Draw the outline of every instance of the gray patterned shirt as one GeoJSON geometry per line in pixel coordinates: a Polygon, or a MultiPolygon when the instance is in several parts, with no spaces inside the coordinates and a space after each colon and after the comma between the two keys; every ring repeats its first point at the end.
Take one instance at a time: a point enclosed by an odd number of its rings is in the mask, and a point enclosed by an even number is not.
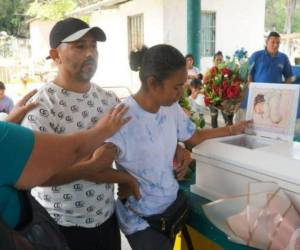
{"type": "MultiPolygon", "coordinates": [[[[92,84],[90,90],[85,93],[77,93],[66,90],[52,83],[46,83],[30,101],[38,101],[40,104],[37,108],[28,113],[24,119],[22,125],[37,131],[61,134],[67,134],[88,129],[94,126],[102,115],[119,102],[119,100],[115,94],[104,90],[98,86],[92,84]]],[[[98,184],[82,180],[78,180],[71,183],[59,186],[47,187],[37,187],[32,190],[32,194],[42,206],[44,206],[52,217],[62,226],[78,226],[90,228],[100,225],[110,217],[114,210],[113,184],[98,184]]]]}

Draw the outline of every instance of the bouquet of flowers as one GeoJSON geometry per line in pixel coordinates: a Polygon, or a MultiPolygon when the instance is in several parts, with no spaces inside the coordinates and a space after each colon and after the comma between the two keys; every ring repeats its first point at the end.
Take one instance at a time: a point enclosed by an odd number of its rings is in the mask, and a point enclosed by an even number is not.
{"type": "Polygon", "coordinates": [[[198,129],[203,128],[205,125],[205,120],[203,116],[196,112],[193,112],[191,109],[191,107],[188,100],[188,95],[186,91],[184,91],[184,93],[180,100],[179,101],[180,106],[182,107],[186,114],[190,117],[191,121],[195,124],[198,129]]]}
{"type": "Polygon", "coordinates": [[[204,86],[205,104],[208,106],[213,106],[227,113],[235,113],[238,109],[248,88],[247,78],[248,78],[249,69],[247,55],[247,51],[242,49],[236,51],[232,59],[229,57],[222,63],[209,69],[207,73],[205,74],[203,82],[204,86]]]}

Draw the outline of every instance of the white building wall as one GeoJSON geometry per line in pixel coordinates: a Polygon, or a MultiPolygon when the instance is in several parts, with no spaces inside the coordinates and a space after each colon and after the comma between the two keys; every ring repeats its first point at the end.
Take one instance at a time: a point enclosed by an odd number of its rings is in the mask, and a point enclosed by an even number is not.
{"type": "MultiPolygon", "coordinates": [[[[127,25],[127,17],[129,16],[144,13],[144,41],[147,46],[151,46],[160,43],[167,43],[177,47],[184,55],[187,50],[186,46],[187,36],[187,5],[185,0],[134,0],[121,5],[117,9],[103,10],[92,15],[91,22],[92,25],[98,25],[103,28],[107,35],[107,42],[99,45],[99,68],[93,80],[103,85],[127,85],[132,91],[136,91],[139,87],[139,82],[137,73],[131,72],[128,65],[128,48],[127,25]]],[[[263,38],[264,32],[265,0],[252,0],[250,5],[248,0],[202,0],[201,5],[202,11],[216,11],[216,51],[220,50],[226,55],[232,56],[234,51],[243,47],[247,50],[249,55],[256,50],[263,48],[264,42],[263,38]]],[[[207,58],[201,58],[201,71],[204,72],[212,65],[212,57],[207,58]]]]}
{"type": "Polygon", "coordinates": [[[108,10],[103,10],[92,15],[90,22],[91,25],[97,25],[103,29],[107,36],[107,41],[99,44],[99,66],[93,81],[98,83],[103,86],[108,86],[125,85],[130,88],[134,93],[140,86],[137,73],[130,71],[128,59],[128,46],[127,23],[127,17],[133,15],[144,14],[144,41],[145,45],[150,46],[163,42],[164,38],[163,31],[163,0],[135,0],[119,6],[119,8],[108,10]]]}
{"type": "Polygon", "coordinates": [[[164,37],[163,42],[172,45],[178,49],[184,54],[186,54],[187,48],[187,5],[187,1],[181,0],[164,0],[163,11],[164,20],[163,33],[164,37]]]}
{"type": "Polygon", "coordinates": [[[30,23],[30,41],[32,54],[32,58],[34,61],[44,59],[45,57],[49,55],[49,48],[50,50],[49,41],[49,35],[50,31],[55,23],[54,21],[35,20],[30,23]]]}
{"type": "MultiPolygon", "coordinates": [[[[264,44],[264,37],[263,39],[264,32],[265,10],[265,0],[251,0],[251,3],[247,0],[202,0],[201,5],[203,11],[216,11],[216,51],[221,50],[224,55],[233,56],[234,51],[243,47],[247,50],[249,56],[255,51],[263,48],[264,44]]],[[[212,58],[201,58],[201,70],[204,71],[212,64],[212,58]]]]}
{"type": "MultiPolygon", "coordinates": [[[[114,9],[103,10],[93,14],[91,18],[91,25],[98,25],[107,33],[107,42],[99,44],[99,68],[93,80],[102,85],[108,86],[125,85],[135,92],[140,86],[137,73],[133,72],[129,69],[128,52],[127,17],[129,16],[144,13],[144,42],[148,47],[160,43],[167,43],[177,47],[184,55],[187,50],[186,46],[187,36],[187,8],[186,1],[182,0],[133,0],[114,9]]],[[[236,49],[243,47],[248,51],[249,55],[256,50],[263,48],[264,42],[263,38],[264,32],[265,0],[252,0],[250,5],[248,0],[202,0],[201,5],[202,11],[216,11],[216,50],[221,50],[226,55],[232,55],[236,49]]],[[[212,58],[201,58],[201,71],[204,72],[212,65],[212,58]]]]}

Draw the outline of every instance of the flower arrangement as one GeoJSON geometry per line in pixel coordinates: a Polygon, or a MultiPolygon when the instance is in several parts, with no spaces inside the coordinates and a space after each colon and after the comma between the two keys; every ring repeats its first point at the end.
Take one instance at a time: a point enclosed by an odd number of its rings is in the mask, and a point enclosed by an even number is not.
{"type": "Polygon", "coordinates": [[[182,107],[186,114],[190,117],[191,121],[195,124],[198,129],[203,128],[205,125],[205,121],[203,116],[196,112],[193,112],[191,109],[191,107],[188,100],[188,96],[187,91],[184,91],[184,93],[180,100],[179,101],[180,106],[182,107]]]}
{"type": "Polygon", "coordinates": [[[242,48],[241,50],[237,50],[234,55],[232,59],[230,57],[226,57],[226,60],[217,66],[211,67],[205,75],[203,82],[204,86],[205,104],[208,106],[213,106],[227,113],[235,113],[239,107],[241,102],[248,87],[247,81],[249,69],[247,56],[247,52],[242,48]]]}

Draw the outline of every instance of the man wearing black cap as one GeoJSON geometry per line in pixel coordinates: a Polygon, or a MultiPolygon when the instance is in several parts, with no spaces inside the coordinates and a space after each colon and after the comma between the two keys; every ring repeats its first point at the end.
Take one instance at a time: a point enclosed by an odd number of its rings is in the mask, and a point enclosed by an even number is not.
{"type": "MultiPolygon", "coordinates": [[[[75,18],[69,18],[56,23],[50,33],[50,58],[55,62],[58,68],[58,73],[55,79],[42,87],[34,97],[33,101],[38,100],[40,104],[38,108],[28,113],[23,122],[25,126],[33,129],[51,133],[66,134],[88,129],[94,126],[101,115],[119,102],[115,94],[105,91],[98,86],[90,82],[97,68],[98,55],[97,46],[97,41],[106,41],[106,35],[99,27],[89,27],[87,23],[75,18]]],[[[115,149],[104,145],[89,160],[78,164],[71,169],[48,181],[44,186],[52,187],[37,187],[32,190],[32,194],[48,211],[51,216],[57,221],[69,244],[71,250],[120,250],[120,234],[114,210],[113,184],[104,183],[96,184],[108,180],[103,173],[97,174],[100,169],[111,165],[115,149]]],[[[128,184],[138,190],[137,184],[134,178],[127,174],[116,171],[108,167],[106,171],[114,171],[114,175],[108,175],[109,182],[119,182],[128,184]]]]}

